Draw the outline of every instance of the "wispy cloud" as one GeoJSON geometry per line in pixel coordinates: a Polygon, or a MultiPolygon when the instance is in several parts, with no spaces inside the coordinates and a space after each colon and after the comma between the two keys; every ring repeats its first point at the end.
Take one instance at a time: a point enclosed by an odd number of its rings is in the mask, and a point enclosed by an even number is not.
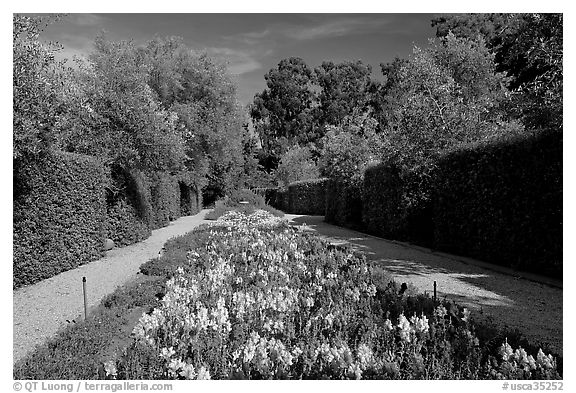
{"type": "Polygon", "coordinates": [[[385,18],[370,18],[350,17],[321,23],[315,26],[301,27],[303,26],[292,26],[284,30],[283,34],[290,38],[298,40],[309,40],[327,38],[338,37],[347,35],[364,33],[373,31],[385,27],[390,22],[385,18]]]}
{"type": "Polygon", "coordinates": [[[224,47],[210,47],[205,49],[209,54],[224,61],[228,64],[228,69],[232,74],[241,75],[262,68],[262,64],[257,60],[254,52],[250,51],[246,51],[224,47]]]}
{"type": "Polygon", "coordinates": [[[313,40],[373,32],[376,30],[385,28],[391,24],[391,19],[383,16],[369,17],[355,16],[326,20],[326,17],[318,16],[310,16],[300,24],[277,24],[270,26],[263,30],[259,31],[254,31],[233,36],[226,37],[226,39],[245,44],[252,45],[260,44],[264,41],[268,41],[280,39],[290,39],[300,41],[313,40]]]}
{"type": "Polygon", "coordinates": [[[93,14],[68,14],[67,19],[73,24],[79,26],[97,26],[101,25],[107,19],[102,16],[93,14]]]}

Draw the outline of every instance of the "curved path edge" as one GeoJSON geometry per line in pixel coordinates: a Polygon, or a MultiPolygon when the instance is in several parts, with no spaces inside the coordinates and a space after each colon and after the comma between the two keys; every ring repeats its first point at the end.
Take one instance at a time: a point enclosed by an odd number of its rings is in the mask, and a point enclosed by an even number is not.
{"type": "Polygon", "coordinates": [[[206,221],[204,217],[209,210],[205,209],[196,215],[182,217],[166,226],[152,231],[152,235],[144,241],[108,251],[104,257],[29,286],[23,287],[13,291],[13,362],[18,361],[36,346],[53,336],[70,321],[83,317],[83,303],[82,278],[86,276],[87,300],[89,308],[97,306],[106,295],[110,294],[118,287],[135,278],[142,264],[157,256],[166,241],[171,238],[185,234],[206,221]]]}

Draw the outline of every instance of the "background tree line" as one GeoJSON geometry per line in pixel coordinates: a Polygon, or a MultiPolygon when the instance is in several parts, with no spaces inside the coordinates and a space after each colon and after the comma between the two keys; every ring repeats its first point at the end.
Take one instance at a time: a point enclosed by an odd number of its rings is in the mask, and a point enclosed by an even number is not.
{"type": "Polygon", "coordinates": [[[28,165],[42,165],[42,158],[56,150],[78,153],[99,157],[108,167],[132,168],[144,171],[186,172],[203,188],[208,200],[224,195],[228,190],[246,185],[245,166],[251,166],[250,160],[245,160],[244,150],[254,144],[246,128],[246,116],[236,98],[236,87],[225,66],[215,61],[205,54],[191,50],[177,37],[155,38],[144,45],[137,45],[132,41],[111,41],[103,34],[94,40],[94,49],[85,60],[75,59],[73,66],[55,60],[55,55],[60,48],[57,44],[44,43],[39,39],[42,29],[60,17],[32,17],[15,15],[13,38],[14,61],[13,94],[14,129],[13,134],[13,156],[17,183],[18,168],[28,165]]]}
{"type": "Polygon", "coordinates": [[[409,58],[397,58],[391,63],[380,65],[384,81],[371,79],[371,66],[360,61],[347,61],[336,64],[326,61],[316,68],[309,67],[303,59],[294,57],[283,60],[265,75],[267,89],[255,95],[249,110],[254,127],[261,140],[260,163],[265,172],[274,174],[279,185],[313,176],[335,176],[345,181],[359,181],[366,166],[373,161],[393,162],[404,167],[433,167],[434,159],[442,152],[467,143],[505,136],[513,136],[542,129],[562,129],[562,14],[464,14],[442,16],[430,21],[438,32],[425,48],[415,47],[409,58]]]}

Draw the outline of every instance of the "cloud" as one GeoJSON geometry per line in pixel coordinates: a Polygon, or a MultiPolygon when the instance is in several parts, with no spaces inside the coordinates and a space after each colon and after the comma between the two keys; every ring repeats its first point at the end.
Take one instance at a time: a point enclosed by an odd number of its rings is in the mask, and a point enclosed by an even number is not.
{"type": "Polygon", "coordinates": [[[102,24],[106,19],[105,17],[93,14],[71,14],[66,17],[72,24],[79,26],[98,26],[102,24]]]}
{"type": "Polygon", "coordinates": [[[370,32],[388,25],[389,21],[385,18],[367,18],[353,17],[351,18],[344,18],[322,23],[316,26],[305,27],[299,26],[293,26],[286,29],[282,32],[286,36],[298,40],[308,40],[337,37],[347,35],[370,32]]]}
{"type": "Polygon", "coordinates": [[[251,51],[245,51],[224,47],[211,47],[205,49],[208,53],[218,59],[223,60],[228,64],[228,69],[232,74],[241,75],[262,68],[262,64],[255,58],[255,54],[251,51]]]}
{"type": "Polygon", "coordinates": [[[310,16],[301,24],[292,24],[278,23],[260,31],[254,31],[233,36],[225,37],[226,39],[250,45],[260,44],[264,41],[271,41],[281,39],[289,39],[302,41],[338,37],[347,35],[367,33],[386,27],[391,23],[391,19],[384,16],[370,17],[355,16],[349,17],[337,17],[335,20],[331,15],[328,21],[325,16],[310,16]]]}

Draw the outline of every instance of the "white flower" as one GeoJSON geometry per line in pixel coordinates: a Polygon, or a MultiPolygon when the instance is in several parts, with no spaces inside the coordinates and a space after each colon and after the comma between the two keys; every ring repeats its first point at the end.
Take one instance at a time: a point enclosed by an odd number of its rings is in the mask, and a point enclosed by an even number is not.
{"type": "Polygon", "coordinates": [[[399,321],[397,327],[398,327],[400,331],[399,332],[400,336],[403,341],[410,342],[411,340],[411,336],[410,338],[411,333],[413,330],[410,324],[410,323],[402,313],[399,318],[399,321]]]}
{"type": "Polygon", "coordinates": [[[181,376],[188,380],[192,380],[195,379],[197,375],[194,366],[189,364],[186,364],[182,365],[181,370],[179,374],[181,376]]]}
{"type": "Polygon", "coordinates": [[[117,374],[117,371],[116,364],[114,360],[110,360],[104,363],[104,369],[107,377],[108,376],[114,376],[114,378],[117,374]]]}
{"type": "Polygon", "coordinates": [[[210,380],[211,378],[211,376],[209,370],[203,366],[202,365],[198,371],[197,378],[197,380],[210,380]]]}
{"type": "Polygon", "coordinates": [[[392,331],[393,330],[393,326],[391,321],[388,319],[386,319],[384,323],[384,325],[388,331],[392,331]]]}

